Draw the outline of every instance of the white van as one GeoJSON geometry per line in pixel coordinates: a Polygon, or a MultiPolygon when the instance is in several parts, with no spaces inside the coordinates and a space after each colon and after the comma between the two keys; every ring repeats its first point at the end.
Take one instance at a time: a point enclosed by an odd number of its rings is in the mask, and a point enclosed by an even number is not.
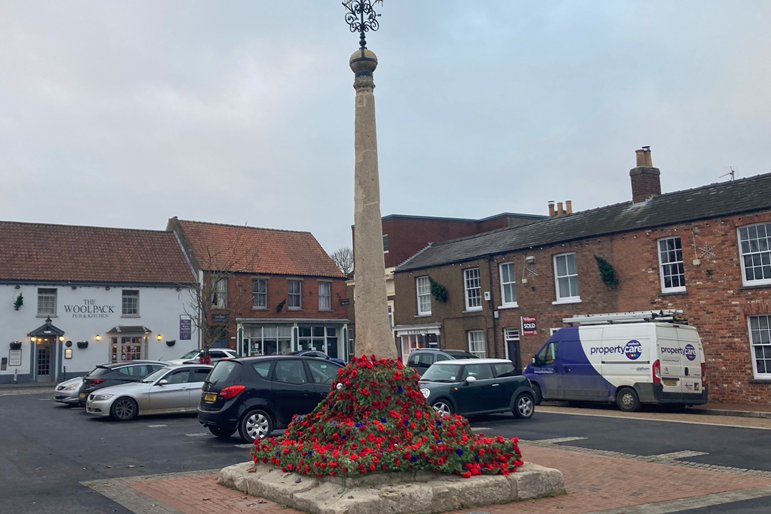
{"type": "Polygon", "coordinates": [[[642,403],[655,404],[707,404],[706,370],[704,351],[696,328],[678,322],[678,317],[644,311],[640,313],[580,316],[564,319],[564,323],[578,323],[577,327],[567,327],[557,330],[536,353],[524,372],[533,385],[537,399],[580,401],[615,402],[622,411],[637,411],[642,403]]]}

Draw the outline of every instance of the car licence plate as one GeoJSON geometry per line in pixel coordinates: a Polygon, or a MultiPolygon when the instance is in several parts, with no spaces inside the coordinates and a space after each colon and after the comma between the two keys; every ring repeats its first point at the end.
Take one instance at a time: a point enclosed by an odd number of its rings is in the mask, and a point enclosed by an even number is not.
{"type": "Polygon", "coordinates": [[[79,397],[81,398],[85,398],[86,396],[86,394],[84,393],[79,393],[79,397]]]}
{"type": "Polygon", "coordinates": [[[204,400],[210,402],[214,402],[216,401],[217,395],[215,394],[211,394],[211,393],[205,395],[204,400]]]}

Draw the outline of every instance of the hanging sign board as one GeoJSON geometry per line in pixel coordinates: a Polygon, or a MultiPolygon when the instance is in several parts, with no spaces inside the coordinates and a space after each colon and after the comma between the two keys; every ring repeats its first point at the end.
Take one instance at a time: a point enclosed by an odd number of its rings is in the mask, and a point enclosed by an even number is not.
{"type": "Polygon", "coordinates": [[[537,335],[537,325],[536,316],[521,316],[522,324],[522,333],[524,336],[533,335],[537,335]]]}
{"type": "Polygon", "coordinates": [[[179,340],[191,340],[192,326],[192,321],[190,317],[186,316],[180,316],[179,340]]]}

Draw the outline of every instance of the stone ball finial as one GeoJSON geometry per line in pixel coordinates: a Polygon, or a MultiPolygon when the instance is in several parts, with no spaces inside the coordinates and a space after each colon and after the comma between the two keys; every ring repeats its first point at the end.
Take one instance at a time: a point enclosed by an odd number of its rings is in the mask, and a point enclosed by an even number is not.
{"type": "Polygon", "coordinates": [[[353,53],[349,61],[349,65],[356,76],[365,75],[372,75],[378,64],[377,57],[374,52],[365,48],[360,48],[353,53]]]}

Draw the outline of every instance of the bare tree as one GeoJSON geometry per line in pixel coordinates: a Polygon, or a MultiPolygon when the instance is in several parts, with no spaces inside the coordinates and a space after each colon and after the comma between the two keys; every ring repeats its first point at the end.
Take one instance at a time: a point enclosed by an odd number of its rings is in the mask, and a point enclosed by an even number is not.
{"type": "Polygon", "coordinates": [[[354,265],[354,258],[352,250],[348,247],[342,247],[329,255],[335,263],[346,276],[350,278],[352,276],[354,265]]]}
{"type": "Polygon", "coordinates": [[[194,258],[197,275],[195,284],[192,288],[188,287],[190,298],[184,308],[185,314],[189,316],[192,323],[201,335],[203,359],[208,361],[208,354],[213,342],[225,338],[242,312],[251,308],[252,296],[252,286],[249,277],[257,256],[257,249],[247,245],[243,232],[245,228],[240,228],[228,246],[212,248],[207,245],[204,249],[198,248],[194,258]]]}

